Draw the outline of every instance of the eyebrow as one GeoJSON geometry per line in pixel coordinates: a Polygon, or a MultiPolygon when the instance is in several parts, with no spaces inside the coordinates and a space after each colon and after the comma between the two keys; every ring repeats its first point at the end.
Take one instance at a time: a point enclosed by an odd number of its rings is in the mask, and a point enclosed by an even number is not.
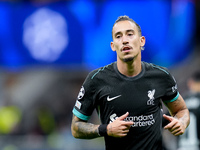
{"type": "Polygon", "coordinates": [[[125,31],[127,32],[135,32],[135,30],[131,29],[127,30],[125,31]]]}
{"type": "MultiPolygon", "coordinates": [[[[126,33],[129,32],[136,32],[132,29],[129,29],[125,31],[126,33]]],[[[117,35],[123,33],[120,31],[118,32],[117,32],[114,34],[116,38],[117,35]]]]}

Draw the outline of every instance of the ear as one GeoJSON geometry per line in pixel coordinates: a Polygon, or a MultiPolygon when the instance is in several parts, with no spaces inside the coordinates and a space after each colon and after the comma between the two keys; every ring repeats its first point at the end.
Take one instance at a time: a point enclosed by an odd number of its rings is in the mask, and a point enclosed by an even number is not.
{"type": "Polygon", "coordinates": [[[146,38],[143,36],[141,36],[140,39],[141,45],[139,46],[143,47],[144,46],[146,42],[146,38]]]}
{"type": "Polygon", "coordinates": [[[116,51],[115,48],[114,43],[112,41],[110,44],[112,51],[116,51]]]}

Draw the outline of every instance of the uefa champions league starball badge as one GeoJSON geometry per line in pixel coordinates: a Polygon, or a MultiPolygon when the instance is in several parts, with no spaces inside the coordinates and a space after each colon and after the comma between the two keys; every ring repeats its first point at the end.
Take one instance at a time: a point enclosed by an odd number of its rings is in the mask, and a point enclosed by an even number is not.
{"type": "Polygon", "coordinates": [[[79,93],[77,98],[78,100],[82,99],[85,93],[84,87],[82,86],[79,93]]]}

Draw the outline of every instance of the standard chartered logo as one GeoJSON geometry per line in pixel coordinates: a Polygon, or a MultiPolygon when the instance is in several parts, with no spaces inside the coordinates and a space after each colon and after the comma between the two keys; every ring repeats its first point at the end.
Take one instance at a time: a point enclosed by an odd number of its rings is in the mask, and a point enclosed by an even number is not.
{"type": "Polygon", "coordinates": [[[135,123],[131,126],[133,127],[141,127],[153,125],[155,122],[153,115],[153,114],[149,115],[145,115],[137,116],[132,116],[125,118],[125,121],[131,121],[135,123]]]}
{"type": "MultiPolygon", "coordinates": [[[[141,127],[150,126],[154,124],[155,122],[155,120],[153,114],[149,114],[151,115],[146,115],[134,116],[130,116],[124,119],[124,121],[131,121],[135,123],[131,126],[133,127],[141,127]]],[[[117,118],[118,118],[116,114],[115,113],[111,115],[110,118],[110,123],[112,122],[117,118]]]]}

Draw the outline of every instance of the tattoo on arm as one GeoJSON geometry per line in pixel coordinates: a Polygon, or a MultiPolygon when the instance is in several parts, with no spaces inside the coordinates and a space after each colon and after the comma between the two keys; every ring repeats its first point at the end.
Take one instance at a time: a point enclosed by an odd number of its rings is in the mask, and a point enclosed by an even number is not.
{"type": "Polygon", "coordinates": [[[183,105],[184,101],[183,102],[180,96],[177,100],[170,103],[167,103],[166,107],[167,106],[169,110],[169,111],[172,116],[176,116],[178,112],[179,113],[181,114],[179,115],[183,115],[182,111],[187,109],[187,108],[185,104],[184,103],[183,105]]]}
{"type": "MultiPolygon", "coordinates": [[[[184,115],[181,119],[182,124],[186,127],[184,128],[187,128],[189,124],[189,119],[190,121],[189,116],[189,115],[185,114],[184,115]]],[[[189,112],[187,113],[189,114],[189,112]]]]}
{"type": "Polygon", "coordinates": [[[72,133],[75,138],[88,139],[96,138],[99,137],[98,130],[99,125],[95,125],[82,120],[73,115],[72,123],[71,127],[72,133]]]}
{"type": "Polygon", "coordinates": [[[170,103],[166,106],[171,109],[169,109],[171,115],[180,120],[181,122],[185,127],[186,128],[189,124],[190,121],[189,112],[185,103],[181,96],[179,96],[179,98],[175,101],[170,104],[170,103]]]}

